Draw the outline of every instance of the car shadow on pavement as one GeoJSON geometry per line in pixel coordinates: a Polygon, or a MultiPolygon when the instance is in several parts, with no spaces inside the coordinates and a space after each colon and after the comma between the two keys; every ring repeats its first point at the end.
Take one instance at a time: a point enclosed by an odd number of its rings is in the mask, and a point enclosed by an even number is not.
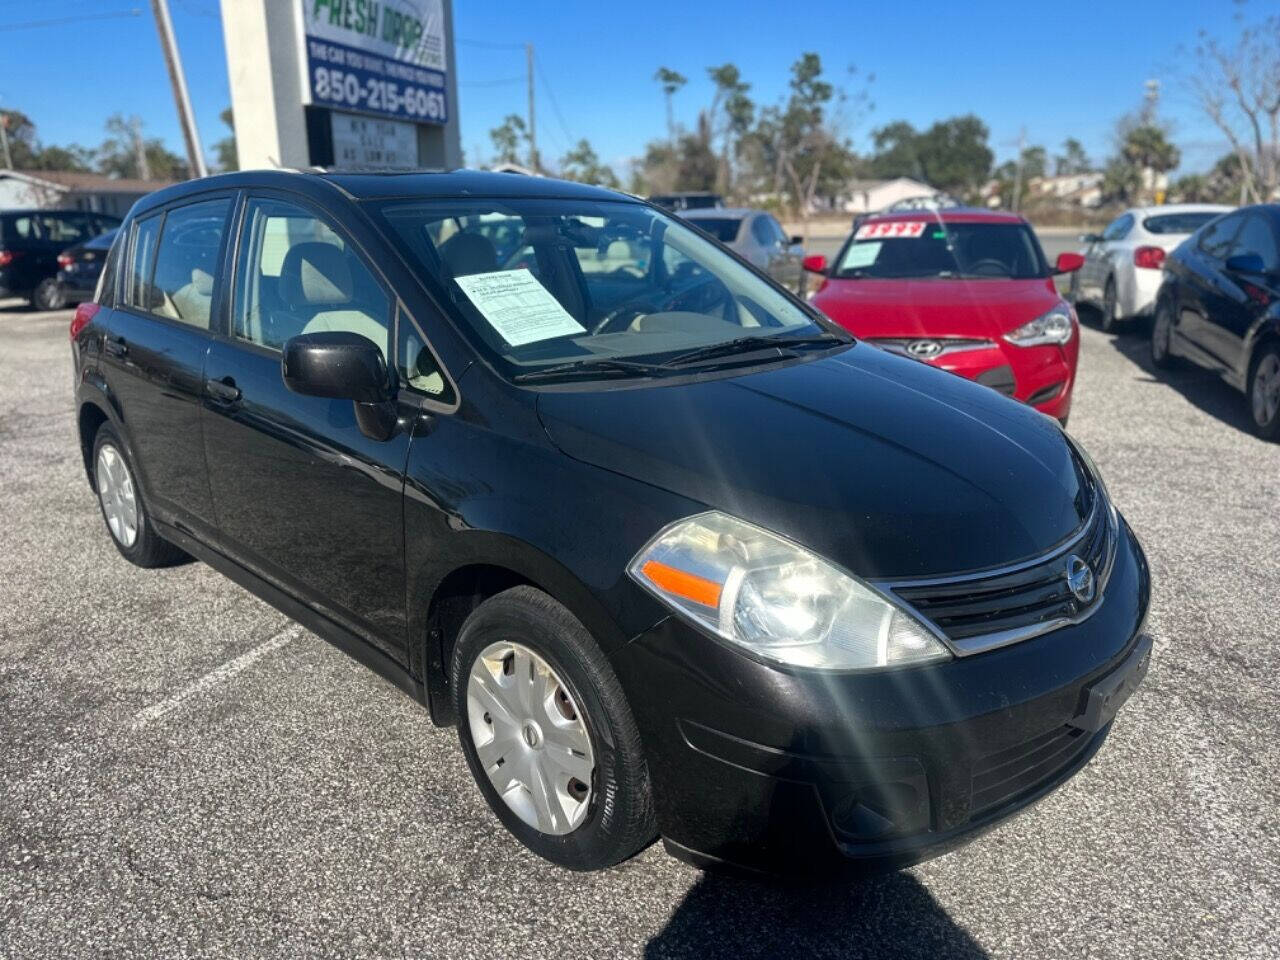
{"type": "Polygon", "coordinates": [[[1110,346],[1141,369],[1142,375],[1134,378],[1140,381],[1164,383],[1176,390],[1189,402],[1204,412],[1243,433],[1255,437],[1244,395],[1213,373],[1196,366],[1189,361],[1175,359],[1172,366],[1163,370],[1155,368],[1150,359],[1150,337],[1140,331],[1111,337],[1110,346]]]}
{"type": "Polygon", "coordinates": [[[645,959],[726,957],[741,960],[749,958],[813,957],[866,958],[925,957],[941,960],[976,960],[989,954],[945,912],[919,880],[909,873],[901,872],[856,881],[827,884],[745,880],[726,875],[705,872],[678,907],[663,930],[647,943],[645,959]]]}

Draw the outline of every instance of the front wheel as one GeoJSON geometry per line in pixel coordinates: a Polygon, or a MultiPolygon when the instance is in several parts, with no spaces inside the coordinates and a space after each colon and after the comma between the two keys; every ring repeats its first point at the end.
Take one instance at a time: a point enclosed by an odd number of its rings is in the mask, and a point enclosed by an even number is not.
{"type": "Polygon", "coordinates": [[[66,303],[65,294],[55,278],[46,278],[39,283],[31,294],[31,305],[38,311],[51,311],[61,309],[66,303]]]}
{"type": "Polygon", "coordinates": [[[1253,363],[1248,386],[1249,407],[1255,431],[1261,438],[1274,441],[1280,438],[1280,346],[1271,343],[1263,348],[1253,363]]]}
{"type": "Polygon", "coordinates": [[[529,849],[554,863],[576,870],[603,869],[628,858],[653,841],[656,830],[650,779],[634,718],[611,665],[584,626],[562,605],[536,588],[520,585],[483,602],[464,622],[451,660],[451,683],[464,755],[483,796],[499,820],[529,849]]]}

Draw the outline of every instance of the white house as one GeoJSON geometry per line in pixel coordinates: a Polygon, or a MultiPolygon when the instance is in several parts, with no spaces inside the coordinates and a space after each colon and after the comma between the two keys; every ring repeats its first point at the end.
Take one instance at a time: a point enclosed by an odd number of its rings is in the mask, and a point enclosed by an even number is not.
{"type": "Polygon", "coordinates": [[[23,171],[0,169],[0,210],[17,208],[72,209],[99,212],[123,218],[135,201],[153,191],[169,185],[169,181],[148,181],[107,177],[99,174],[62,171],[23,171]]]}
{"type": "Polygon", "coordinates": [[[863,213],[879,211],[895,203],[906,199],[937,196],[940,192],[926,184],[908,177],[899,177],[894,179],[880,180],[852,180],[845,189],[842,207],[847,213],[863,213]]]}

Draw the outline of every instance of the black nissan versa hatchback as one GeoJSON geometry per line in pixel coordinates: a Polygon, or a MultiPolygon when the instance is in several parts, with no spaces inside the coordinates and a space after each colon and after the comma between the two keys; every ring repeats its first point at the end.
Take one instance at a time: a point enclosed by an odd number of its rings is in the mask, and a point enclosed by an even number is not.
{"type": "Polygon", "coordinates": [[[157,567],[191,554],[225,573],[423,701],[437,724],[455,724],[480,792],[509,832],[546,859],[580,870],[613,865],[661,836],[672,854],[699,864],[807,872],[916,862],[959,844],[1058,787],[1097,752],[1149,663],[1147,562],[1089,458],[1053,421],[982,386],[859,343],[730,253],[651,205],[604,190],[546,179],[474,173],[339,175],[270,171],[219,176],[164,189],[138,202],[119,233],[94,302],[81,306],[72,325],[80,445],[110,533],[126,560],[157,567]],[[485,224],[520,224],[519,241],[499,254],[485,224]]]}

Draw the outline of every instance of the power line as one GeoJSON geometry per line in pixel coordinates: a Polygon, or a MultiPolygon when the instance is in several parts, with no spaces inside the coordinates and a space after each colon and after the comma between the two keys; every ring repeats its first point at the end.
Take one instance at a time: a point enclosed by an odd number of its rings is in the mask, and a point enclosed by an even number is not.
{"type": "Polygon", "coordinates": [[[127,11],[84,15],[75,17],[66,17],[22,22],[11,24],[0,24],[0,32],[11,30],[31,29],[67,25],[85,22],[85,21],[114,19],[141,16],[141,8],[133,8],[127,11]]]}
{"type": "Polygon", "coordinates": [[[542,67],[540,59],[535,61],[537,73],[546,91],[554,112],[568,142],[567,146],[571,147],[576,142],[570,133],[560,108],[542,67]]]}

